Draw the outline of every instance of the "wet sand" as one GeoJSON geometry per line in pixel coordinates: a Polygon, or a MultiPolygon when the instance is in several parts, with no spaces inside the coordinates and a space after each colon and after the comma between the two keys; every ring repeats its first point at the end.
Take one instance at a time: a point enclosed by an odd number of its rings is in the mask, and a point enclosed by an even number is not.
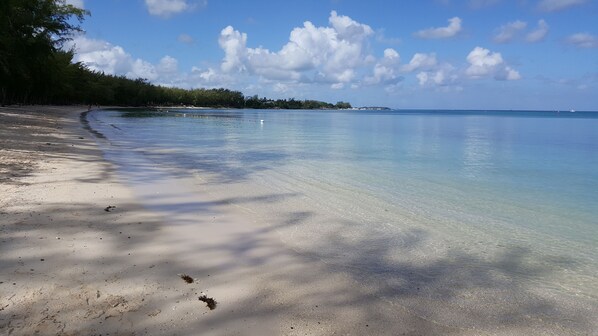
{"type": "MultiPolygon", "coordinates": [[[[153,205],[140,200],[117,173],[118,169],[105,159],[97,144],[99,134],[92,134],[79,119],[84,107],[22,107],[0,108],[0,335],[107,335],[430,335],[453,335],[576,334],[575,330],[560,330],[551,323],[520,323],[521,317],[497,316],[496,323],[481,329],[437,323],[433,318],[422,318],[396,303],[383,300],[374,286],[361,286],[347,273],[334,270],[316,258],[309,258],[288,249],[277,234],[277,228],[251,222],[227,200],[210,195],[191,196],[168,187],[168,181],[157,181],[152,188],[164,191],[153,205]],[[173,219],[151,208],[187,204],[192,210],[173,219]]],[[[175,185],[188,185],[182,180],[175,185]]]]}

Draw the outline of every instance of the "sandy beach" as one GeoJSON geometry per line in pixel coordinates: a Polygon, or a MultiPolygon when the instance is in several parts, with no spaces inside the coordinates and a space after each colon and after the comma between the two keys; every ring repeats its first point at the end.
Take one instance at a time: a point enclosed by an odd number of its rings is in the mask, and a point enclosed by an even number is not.
{"type": "Polygon", "coordinates": [[[415,313],[399,304],[381,299],[385,294],[372,287],[360,286],[348,273],[336,271],[320,260],[302,255],[285,246],[274,227],[249,221],[234,200],[220,198],[216,195],[199,195],[200,199],[193,199],[178,190],[167,190],[167,181],[158,181],[153,188],[164,191],[157,200],[163,208],[185,201],[193,211],[174,220],[141,201],[118,173],[118,169],[105,159],[97,143],[103,140],[86,128],[79,117],[86,107],[7,107],[0,110],[0,335],[368,335],[512,335],[516,334],[543,335],[577,334],[576,330],[565,330],[551,322],[519,316],[498,315],[481,330],[476,327],[475,315],[455,317],[455,321],[471,320],[468,326],[458,322],[447,324],[415,313]],[[215,299],[216,303],[210,307],[199,297],[215,299]]]}

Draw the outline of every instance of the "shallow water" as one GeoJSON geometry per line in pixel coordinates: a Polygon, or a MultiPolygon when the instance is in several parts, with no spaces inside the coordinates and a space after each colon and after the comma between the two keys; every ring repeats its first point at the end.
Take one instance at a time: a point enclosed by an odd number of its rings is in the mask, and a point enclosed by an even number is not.
{"type": "Polygon", "coordinates": [[[487,324],[506,315],[551,318],[558,326],[586,330],[595,326],[590,317],[598,311],[598,113],[459,111],[293,111],[221,110],[119,111],[95,111],[88,115],[91,127],[105,135],[111,145],[103,145],[109,159],[117,163],[123,175],[136,188],[152,187],[152,180],[164,175],[191,177],[204,193],[218,196],[245,212],[249,222],[275,228],[285,245],[306,257],[321,260],[333,269],[353,275],[356,282],[375,291],[379,297],[435,321],[465,326],[470,321],[460,317],[475,312],[477,320],[487,324]]]}

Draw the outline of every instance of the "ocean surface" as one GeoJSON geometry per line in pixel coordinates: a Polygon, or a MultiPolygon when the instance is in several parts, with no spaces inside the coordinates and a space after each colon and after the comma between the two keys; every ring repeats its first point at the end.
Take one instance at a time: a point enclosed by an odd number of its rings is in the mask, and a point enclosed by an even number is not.
{"type": "Polygon", "coordinates": [[[598,112],[501,111],[419,111],[184,110],[150,111],[140,109],[92,111],[87,117],[91,127],[106,137],[102,142],[107,158],[116,163],[127,182],[137,189],[152,184],[151,179],[138,178],[159,168],[160,174],[191,177],[203,193],[216,194],[246,212],[248,222],[274,227],[284,244],[303,256],[320,260],[336,271],[350,273],[358,284],[377,289],[378,296],[433,321],[455,320],[474,311],[478,320],[491,322],[499,316],[527,314],[539,319],[550,318],[558,327],[587,330],[596,325],[591,316],[598,311],[598,112]],[[440,299],[444,304],[431,308],[440,299]]]}

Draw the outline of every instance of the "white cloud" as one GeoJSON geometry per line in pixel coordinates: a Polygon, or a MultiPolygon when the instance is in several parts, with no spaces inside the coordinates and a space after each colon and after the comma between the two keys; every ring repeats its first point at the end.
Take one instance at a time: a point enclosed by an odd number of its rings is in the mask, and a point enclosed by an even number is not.
{"type": "Polygon", "coordinates": [[[418,70],[426,70],[436,66],[437,62],[436,55],[434,54],[416,53],[412,58],[409,63],[403,66],[401,70],[405,72],[412,72],[418,70]]]}
{"type": "Polygon", "coordinates": [[[332,26],[336,31],[340,40],[355,42],[360,42],[374,33],[370,26],[356,22],[349,17],[344,15],[339,16],[336,11],[332,11],[329,20],[332,26]]]}
{"type": "Polygon", "coordinates": [[[64,2],[68,5],[71,5],[78,8],[82,9],[86,8],[84,6],[84,1],[82,0],[67,0],[64,2]]]}
{"type": "Polygon", "coordinates": [[[423,86],[427,84],[429,80],[429,76],[428,73],[424,72],[421,72],[417,74],[416,77],[418,79],[420,87],[421,86],[423,86]]]}
{"type": "Polygon", "coordinates": [[[549,27],[545,20],[540,20],[539,19],[538,24],[537,28],[526,35],[526,41],[532,43],[539,42],[543,40],[548,33],[549,29],[549,27]]]}
{"type": "Polygon", "coordinates": [[[433,88],[444,91],[449,91],[458,90],[459,76],[454,66],[448,63],[438,61],[435,53],[425,54],[427,53],[415,53],[412,57],[409,63],[405,64],[400,67],[400,71],[404,73],[412,73],[417,71],[416,78],[420,87],[433,88]]]}
{"type": "Polygon", "coordinates": [[[444,70],[439,70],[434,72],[421,72],[416,75],[420,86],[425,86],[429,84],[436,86],[441,86],[446,84],[448,77],[444,70]]]}
{"type": "Polygon", "coordinates": [[[145,0],[145,3],[150,14],[165,17],[185,11],[189,7],[188,3],[184,0],[145,0]]]}
{"type": "Polygon", "coordinates": [[[112,44],[106,41],[77,36],[73,41],[69,41],[63,48],[67,49],[74,48],[75,52],[74,61],[83,63],[91,70],[105,73],[111,75],[123,75],[131,79],[144,78],[158,85],[184,87],[209,87],[213,88],[233,85],[236,81],[234,77],[211,68],[204,70],[194,67],[188,72],[180,72],[178,60],[172,56],[166,55],[155,64],[139,58],[135,58],[120,46],[112,44]]]}
{"type": "Polygon", "coordinates": [[[503,70],[503,71],[498,72],[495,78],[499,80],[507,80],[511,81],[514,80],[518,80],[522,78],[519,72],[509,66],[506,66],[503,70]]]}
{"type": "Polygon", "coordinates": [[[459,77],[456,71],[455,67],[447,63],[443,63],[431,70],[419,72],[416,77],[420,86],[423,87],[437,88],[442,87],[448,90],[460,90],[459,81],[459,77]]]}
{"type": "Polygon", "coordinates": [[[448,38],[456,36],[462,29],[461,24],[461,19],[457,17],[454,17],[448,20],[449,24],[447,27],[434,28],[430,28],[419,31],[414,34],[415,36],[426,39],[433,39],[448,38]]]}
{"type": "Polygon", "coordinates": [[[177,41],[187,44],[193,44],[195,43],[195,39],[191,36],[183,33],[184,34],[180,34],[177,38],[177,41]]]}
{"type": "Polygon", "coordinates": [[[400,57],[399,53],[395,50],[391,48],[388,48],[384,50],[384,58],[386,59],[400,61],[400,57]]]}
{"type": "Polygon", "coordinates": [[[598,48],[598,37],[587,33],[577,33],[567,37],[566,42],[570,44],[579,48],[598,48]]]}
{"type": "Polygon", "coordinates": [[[287,93],[290,89],[288,85],[281,83],[276,83],[273,87],[273,91],[279,93],[287,93]]]}
{"type": "MultiPolygon", "coordinates": [[[[508,24],[503,25],[497,29],[493,39],[497,43],[507,43],[519,38],[522,33],[527,27],[527,23],[519,20],[516,21],[507,23],[508,24]]],[[[525,41],[531,43],[539,42],[543,40],[548,33],[549,27],[545,20],[539,20],[536,28],[525,35],[525,41]]]]}
{"type": "Polygon", "coordinates": [[[219,45],[224,50],[225,54],[221,67],[224,72],[240,71],[245,70],[244,64],[243,64],[246,57],[246,49],[247,34],[236,31],[232,26],[228,26],[222,30],[219,39],[219,45]]]}
{"type": "Polygon", "coordinates": [[[112,75],[124,75],[129,78],[143,78],[152,81],[162,81],[175,78],[178,73],[178,61],[174,58],[170,56],[163,57],[157,65],[151,63],[139,58],[135,59],[121,47],[102,40],[90,39],[83,36],[78,36],[64,46],[68,49],[74,48],[75,52],[74,61],[84,63],[90,70],[101,72],[112,75]]]}
{"type": "Polygon", "coordinates": [[[443,70],[438,70],[440,71],[436,71],[436,72],[432,77],[433,82],[437,85],[443,85],[447,83],[448,77],[445,71],[443,70]]]}
{"type": "Polygon", "coordinates": [[[165,18],[171,17],[173,15],[181,13],[187,11],[207,6],[207,0],[199,0],[195,1],[191,0],[145,0],[145,4],[149,13],[153,15],[159,16],[165,18]]]}
{"type": "Polygon", "coordinates": [[[157,66],[157,71],[162,74],[175,75],[178,73],[178,60],[168,55],[165,55],[159,62],[157,66]]]}
{"type": "Polygon", "coordinates": [[[493,77],[498,80],[517,80],[521,78],[520,74],[505,63],[500,53],[494,52],[494,53],[487,49],[479,47],[475,47],[467,56],[467,60],[470,65],[465,72],[468,77],[476,79],[488,77],[493,77]]]}
{"type": "Polygon", "coordinates": [[[503,25],[499,28],[498,28],[496,33],[493,39],[496,43],[506,43],[512,41],[515,36],[521,31],[527,27],[527,23],[519,20],[516,21],[507,23],[508,24],[503,25]]]}
{"type": "Polygon", "coordinates": [[[90,39],[80,36],[65,44],[66,48],[74,47],[76,52],[74,57],[74,61],[83,63],[92,70],[114,75],[115,74],[124,74],[131,70],[133,61],[131,55],[125,52],[122,47],[113,45],[105,41],[101,40],[90,39]]]}
{"type": "Polygon", "coordinates": [[[372,76],[365,77],[366,84],[377,84],[381,83],[388,84],[392,84],[402,80],[398,73],[398,66],[400,62],[400,56],[398,52],[391,48],[389,48],[384,50],[384,57],[375,64],[372,72],[372,76]]]}
{"type": "MultiPolygon", "coordinates": [[[[130,78],[145,78],[158,85],[186,87],[247,87],[257,83],[268,89],[270,93],[289,94],[304,83],[310,83],[329,90],[345,90],[361,88],[373,85],[382,87],[389,92],[404,88],[411,81],[404,81],[404,76],[413,76],[421,88],[433,88],[437,90],[456,90],[465,76],[472,78],[494,78],[498,80],[515,80],[521,78],[520,74],[506,63],[500,54],[478,47],[472,50],[467,57],[467,66],[456,68],[449,64],[439,61],[435,53],[415,53],[406,64],[401,64],[401,56],[397,50],[388,47],[380,57],[369,54],[369,44],[376,36],[370,26],[331,11],[328,26],[318,27],[308,21],[290,32],[288,41],[277,50],[272,51],[262,47],[248,47],[248,36],[230,26],[223,28],[217,40],[225,55],[219,65],[194,67],[189,71],[180,71],[177,59],[168,55],[153,63],[132,56],[121,47],[102,40],[89,39],[83,36],[76,37],[66,48],[76,46],[75,60],[85,63],[90,69],[116,75],[124,75],[130,78]]],[[[536,30],[544,27],[541,19],[536,30]]]]}
{"type": "Polygon", "coordinates": [[[538,4],[538,8],[542,11],[549,12],[564,10],[574,6],[581,5],[587,2],[587,0],[540,0],[538,4]]]}
{"type": "Polygon", "coordinates": [[[367,62],[368,58],[364,51],[367,38],[373,35],[373,30],[367,25],[359,23],[346,16],[339,15],[333,10],[329,18],[330,27],[317,27],[307,20],[302,27],[295,28],[290,32],[289,41],[278,51],[271,51],[262,47],[254,48],[247,48],[247,35],[236,30],[231,25],[225,28],[220,32],[219,43],[225,54],[221,66],[222,71],[226,73],[237,72],[246,72],[259,75],[268,80],[309,81],[309,76],[314,80],[332,83],[343,83],[352,81],[356,76],[356,69],[367,62]]]}
{"type": "Polygon", "coordinates": [[[155,67],[150,63],[141,59],[136,59],[131,62],[130,70],[126,74],[127,77],[132,78],[142,78],[146,79],[150,81],[155,81],[158,77],[155,67]]]}
{"type": "Polygon", "coordinates": [[[234,78],[226,74],[224,74],[212,68],[208,68],[207,70],[203,70],[197,67],[192,67],[190,78],[192,82],[196,84],[200,84],[204,86],[213,87],[217,87],[230,84],[234,82],[234,78]]]}
{"type": "Polygon", "coordinates": [[[498,66],[504,62],[500,53],[492,53],[488,50],[480,47],[476,47],[471,51],[467,57],[467,60],[470,64],[466,71],[466,74],[471,77],[483,77],[493,73],[498,66]]]}

